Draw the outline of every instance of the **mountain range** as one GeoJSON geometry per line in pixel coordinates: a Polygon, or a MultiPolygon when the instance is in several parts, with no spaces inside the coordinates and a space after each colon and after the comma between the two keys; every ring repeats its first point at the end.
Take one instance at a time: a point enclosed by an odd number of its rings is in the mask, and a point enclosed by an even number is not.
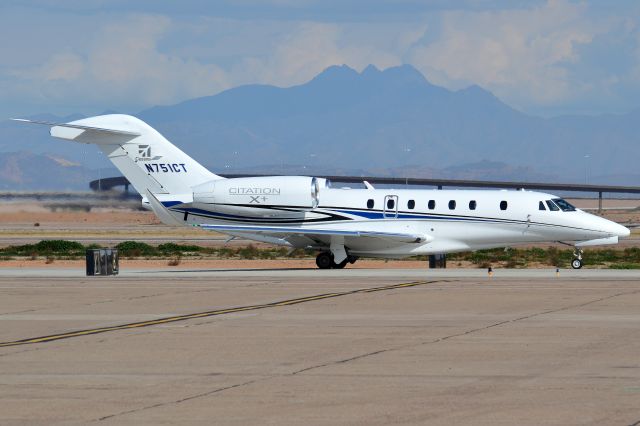
{"type": "MultiPolygon", "coordinates": [[[[371,174],[424,177],[564,181],[599,183],[640,184],[636,158],[640,156],[640,110],[618,115],[539,117],[526,114],[511,107],[478,85],[455,91],[432,84],[412,66],[406,65],[380,70],[370,65],[360,73],[344,65],[330,67],[305,84],[286,88],[263,85],[240,86],[215,95],[190,100],[173,105],[153,107],[135,114],[150,124],[183,150],[214,171],[277,173],[281,171],[300,173],[371,174]]],[[[46,129],[34,128],[11,122],[0,122],[0,156],[19,151],[63,159],[92,169],[110,166],[93,147],[51,140],[46,129]]],[[[58,117],[41,115],[34,118],[56,121],[69,121],[83,116],[58,117]]],[[[68,167],[54,166],[65,172],[71,171],[68,167]]]]}

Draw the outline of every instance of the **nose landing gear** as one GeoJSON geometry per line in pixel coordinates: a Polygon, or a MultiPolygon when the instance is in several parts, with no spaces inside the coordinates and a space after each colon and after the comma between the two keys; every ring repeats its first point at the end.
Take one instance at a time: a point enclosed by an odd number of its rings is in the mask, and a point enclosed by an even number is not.
{"type": "Polygon", "coordinates": [[[576,247],[573,254],[574,258],[571,263],[571,265],[573,269],[581,269],[583,265],[582,257],[583,251],[576,247]]]}

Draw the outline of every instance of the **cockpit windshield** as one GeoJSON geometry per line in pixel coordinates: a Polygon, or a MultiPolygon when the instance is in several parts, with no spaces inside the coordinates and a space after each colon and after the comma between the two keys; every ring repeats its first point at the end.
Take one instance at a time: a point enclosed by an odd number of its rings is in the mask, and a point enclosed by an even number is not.
{"type": "Polygon", "coordinates": [[[559,211],[559,207],[552,201],[550,200],[546,200],[546,203],[549,208],[550,211],[559,211]]]}
{"type": "Polygon", "coordinates": [[[576,211],[576,208],[571,204],[565,200],[563,199],[557,198],[559,199],[554,199],[552,200],[561,210],[565,212],[576,211]]]}

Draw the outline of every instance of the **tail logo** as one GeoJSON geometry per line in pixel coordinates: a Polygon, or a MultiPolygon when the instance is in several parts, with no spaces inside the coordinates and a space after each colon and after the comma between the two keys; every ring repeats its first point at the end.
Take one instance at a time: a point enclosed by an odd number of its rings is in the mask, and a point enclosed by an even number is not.
{"type": "Polygon", "coordinates": [[[152,153],[151,146],[149,145],[138,145],[138,156],[134,159],[137,161],[151,161],[160,159],[163,156],[158,156],[152,157],[152,153]]]}

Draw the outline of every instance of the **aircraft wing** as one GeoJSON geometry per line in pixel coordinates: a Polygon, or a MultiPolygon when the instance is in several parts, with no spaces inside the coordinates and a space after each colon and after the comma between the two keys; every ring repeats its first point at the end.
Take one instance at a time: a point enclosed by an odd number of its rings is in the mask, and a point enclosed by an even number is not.
{"type": "Polygon", "coordinates": [[[201,224],[200,228],[216,231],[223,233],[242,233],[261,234],[280,237],[293,235],[314,237],[315,236],[322,236],[329,237],[333,236],[346,237],[365,237],[376,238],[401,243],[422,243],[432,241],[432,237],[425,235],[385,232],[367,231],[335,230],[327,229],[309,228],[270,226],[219,225],[209,224],[201,224]]]}
{"type": "MultiPolygon", "coordinates": [[[[398,244],[415,244],[429,242],[433,240],[433,236],[407,233],[347,230],[338,230],[332,229],[272,226],[239,225],[213,224],[199,224],[200,228],[224,233],[235,234],[256,234],[279,239],[285,239],[289,237],[294,236],[325,239],[329,237],[357,238],[362,237],[374,238],[398,244]]],[[[170,225],[177,225],[181,222],[176,219],[151,191],[147,191],[147,198],[153,211],[163,223],[170,225]]]]}

